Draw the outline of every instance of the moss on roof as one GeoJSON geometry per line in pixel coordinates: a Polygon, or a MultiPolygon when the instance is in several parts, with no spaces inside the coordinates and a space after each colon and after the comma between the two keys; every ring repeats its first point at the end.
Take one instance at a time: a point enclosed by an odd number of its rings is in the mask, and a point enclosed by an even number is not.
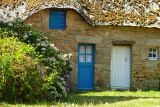
{"type": "Polygon", "coordinates": [[[16,19],[17,18],[25,19],[38,11],[39,11],[46,8],[70,8],[75,10],[85,17],[86,20],[93,25],[109,25],[130,26],[134,26],[151,27],[155,27],[160,28],[160,0],[1,0],[0,3],[0,19],[3,21],[12,21],[16,19]]]}

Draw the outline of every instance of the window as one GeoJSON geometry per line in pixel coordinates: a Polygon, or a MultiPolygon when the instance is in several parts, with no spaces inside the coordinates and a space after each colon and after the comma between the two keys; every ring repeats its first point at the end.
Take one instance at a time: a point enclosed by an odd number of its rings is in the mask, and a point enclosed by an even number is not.
{"type": "Polygon", "coordinates": [[[158,60],[158,48],[149,48],[149,60],[158,60]]]}
{"type": "Polygon", "coordinates": [[[50,17],[49,28],[51,29],[64,30],[66,27],[66,12],[62,11],[51,11],[50,13],[50,17]]]}
{"type": "Polygon", "coordinates": [[[92,53],[93,55],[92,50],[92,46],[88,45],[83,45],[79,46],[79,62],[83,63],[81,62],[85,63],[83,62],[88,63],[92,63],[92,53]]]}

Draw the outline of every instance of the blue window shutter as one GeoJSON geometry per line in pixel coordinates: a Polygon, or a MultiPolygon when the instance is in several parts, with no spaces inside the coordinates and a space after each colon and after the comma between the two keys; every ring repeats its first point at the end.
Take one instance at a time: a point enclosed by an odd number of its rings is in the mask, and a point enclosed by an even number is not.
{"type": "Polygon", "coordinates": [[[49,28],[52,29],[57,29],[62,30],[66,28],[66,13],[65,12],[57,11],[51,11],[50,13],[50,17],[49,28]]]}

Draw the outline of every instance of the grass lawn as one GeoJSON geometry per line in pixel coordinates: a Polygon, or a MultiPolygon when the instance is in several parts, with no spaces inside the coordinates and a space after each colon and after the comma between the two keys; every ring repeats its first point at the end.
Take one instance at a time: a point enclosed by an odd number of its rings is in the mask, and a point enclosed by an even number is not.
{"type": "Polygon", "coordinates": [[[47,103],[47,102],[35,104],[10,104],[3,102],[0,103],[0,107],[2,106],[3,107],[87,107],[94,107],[92,106],[101,107],[160,107],[160,92],[156,91],[140,92],[141,91],[135,92],[127,92],[111,91],[107,91],[105,92],[80,92],[72,93],[68,94],[68,97],[62,101],[60,101],[57,103],[47,103]]]}

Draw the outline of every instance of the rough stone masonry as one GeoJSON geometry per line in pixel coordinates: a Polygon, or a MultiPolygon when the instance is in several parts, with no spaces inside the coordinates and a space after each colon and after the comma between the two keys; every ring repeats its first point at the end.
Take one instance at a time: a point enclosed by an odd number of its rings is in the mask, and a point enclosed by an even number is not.
{"type": "Polygon", "coordinates": [[[95,44],[95,64],[94,83],[95,89],[110,89],[110,81],[111,71],[110,67],[111,63],[111,50],[114,45],[118,45],[122,46],[126,45],[131,47],[131,75],[130,79],[131,89],[158,89],[159,87],[160,67],[160,55],[157,61],[152,61],[148,60],[148,49],[151,47],[155,47],[159,49],[158,51],[160,54],[160,30],[156,28],[131,27],[104,26],[93,26],[87,23],[81,15],[76,12],[72,10],[66,10],[67,15],[66,18],[66,30],[50,30],[48,26],[49,24],[49,12],[55,9],[45,9],[33,15],[25,20],[28,23],[32,23],[33,27],[45,33],[51,42],[53,42],[55,45],[57,47],[65,53],[73,53],[72,62],[73,70],[71,73],[71,85],[76,88],[77,84],[78,76],[78,46],[80,43],[95,44]]]}

